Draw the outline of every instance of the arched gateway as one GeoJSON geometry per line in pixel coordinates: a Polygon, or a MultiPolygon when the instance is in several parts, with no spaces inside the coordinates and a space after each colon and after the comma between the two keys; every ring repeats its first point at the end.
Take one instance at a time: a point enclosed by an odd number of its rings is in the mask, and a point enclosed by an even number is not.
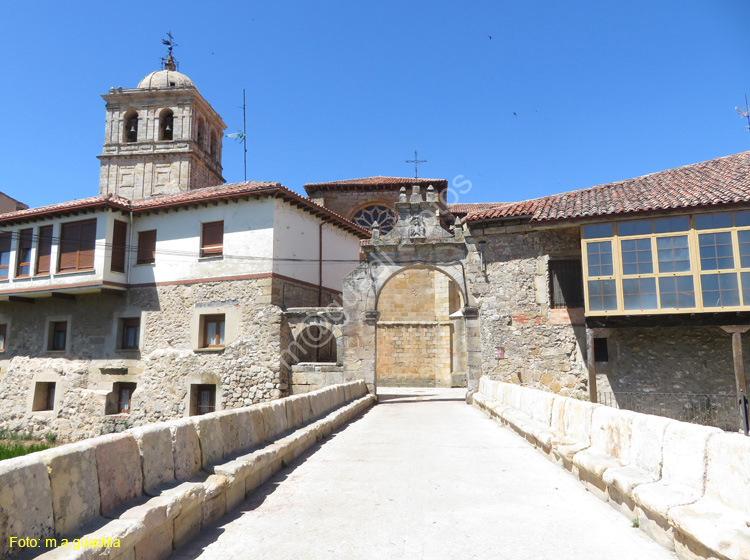
{"type": "Polygon", "coordinates": [[[365,379],[372,391],[379,385],[444,386],[465,386],[472,390],[478,382],[471,373],[480,371],[478,314],[467,292],[464,265],[467,249],[459,226],[452,235],[441,227],[439,221],[439,207],[432,187],[428,187],[426,201],[422,196],[419,186],[414,185],[409,201],[403,187],[396,208],[398,219],[392,231],[381,237],[379,227],[374,227],[372,242],[363,248],[365,259],[344,281],[343,365],[347,379],[365,379]]]}

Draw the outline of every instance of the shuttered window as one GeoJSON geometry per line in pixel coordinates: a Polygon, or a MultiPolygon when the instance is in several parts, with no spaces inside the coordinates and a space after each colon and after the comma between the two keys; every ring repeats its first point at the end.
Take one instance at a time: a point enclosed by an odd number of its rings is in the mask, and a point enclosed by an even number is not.
{"type": "Polygon", "coordinates": [[[38,241],[35,274],[38,275],[49,275],[50,271],[53,227],[52,225],[39,227],[38,233],[39,237],[38,241]]]}
{"type": "Polygon", "coordinates": [[[575,259],[573,260],[553,260],[549,261],[550,278],[551,308],[584,307],[584,297],[582,273],[582,264],[580,260],[575,259]]]}
{"type": "Polygon", "coordinates": [[[150,264],[155,262],[156,234],[156,230],[149,230],[140,232],[139,231],[138,238],[137,259],[135,264],[150,264]]]}
{"type": "Polygon", "coordinates": [[[7,279],[9,275],[10,255],[12,234],[9,232],[0,233],[0,279],[7,279]]]}
{"type": "Polygon", "coordinates": [[[119,220],[115,220],[114,225],[112,243],[112,248],[111,271],[116,272],[125,272],[125,260],[127,240],[127,223],[119,220]]]}
{"type": "Polygon", "coordinates": [[[19,232],[18,247],[16,257],[16,277],[24,277],[29,276],[31,265],[31,254],[33,234],[33,228],[27,228],[29,229],[24,229],[19,232]]]}
{"type": "Polygon", "coordinates": [[[96,219],[66,223],[61,225],[60,242],[60,255],[58,271],[62,272],[93,269],[96,237],[96,219]]]}
{"type": "Polygon", "coordinates": [[[223,234],[224,230],[223,221],[202,223],[201,249],[200,254],[201,257],[208,256],[221,256],[223,251],[223,234]]]}

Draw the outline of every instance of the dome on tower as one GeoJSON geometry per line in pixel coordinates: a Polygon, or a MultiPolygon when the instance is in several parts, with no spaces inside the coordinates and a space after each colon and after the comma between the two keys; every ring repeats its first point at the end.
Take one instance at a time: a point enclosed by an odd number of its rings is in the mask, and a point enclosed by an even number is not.
{"type": "Polygon", "coordinates": [[[159,89],[182,88],[190,87],[195,88],[194,84],[190,78],[176,70],[168,69],[152,72],[141,80],[138,85],[138,89],[159,89]]]}

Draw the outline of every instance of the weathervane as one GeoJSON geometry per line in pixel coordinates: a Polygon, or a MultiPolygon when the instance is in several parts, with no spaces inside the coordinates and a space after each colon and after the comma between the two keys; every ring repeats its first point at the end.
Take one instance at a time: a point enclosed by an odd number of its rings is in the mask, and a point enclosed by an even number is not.
{"type": "Polygon", "coordinates": [[[179,46],[175,41],[170,30],[167,34],[167,39],[162,39],[162,44],[168,47],[168,57],[162,57],[162,64],[165,70],[175,70],[178,64],[175,61],[172,52],[174,47],[179,46]]]}
{"type": "Polygon", "coordinates": [[[428,161],[426,160],[419,160],[418,158],[418,154],[417,150],[415,150],[414,154],[414,160],[405,160],[406,163],[414,163],[415,169],[415,179],[418,179],[418,164],[421,163],[425,163],[428,161]]]}

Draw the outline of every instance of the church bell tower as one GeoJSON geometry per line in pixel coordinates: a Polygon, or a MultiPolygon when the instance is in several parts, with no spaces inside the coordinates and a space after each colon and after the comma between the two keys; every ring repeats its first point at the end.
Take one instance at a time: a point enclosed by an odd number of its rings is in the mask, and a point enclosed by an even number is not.
{"type": "Polygon", "coordinates": [[[106,102],[106,117],[105,140],[102,154],[98,156],[101,162],[99,194],[112,193],[132,200],[170,194],[176,194],[224,183],[221,161],[222,139],[226,125],[188,77],[176,70],[176,63],[172,55],[172,43],[165,41],[169,46],[169,56],[164,60],[163,69],[149,74],[133,89],[111,88],[108,94],[102,96],[106,102]]]}

